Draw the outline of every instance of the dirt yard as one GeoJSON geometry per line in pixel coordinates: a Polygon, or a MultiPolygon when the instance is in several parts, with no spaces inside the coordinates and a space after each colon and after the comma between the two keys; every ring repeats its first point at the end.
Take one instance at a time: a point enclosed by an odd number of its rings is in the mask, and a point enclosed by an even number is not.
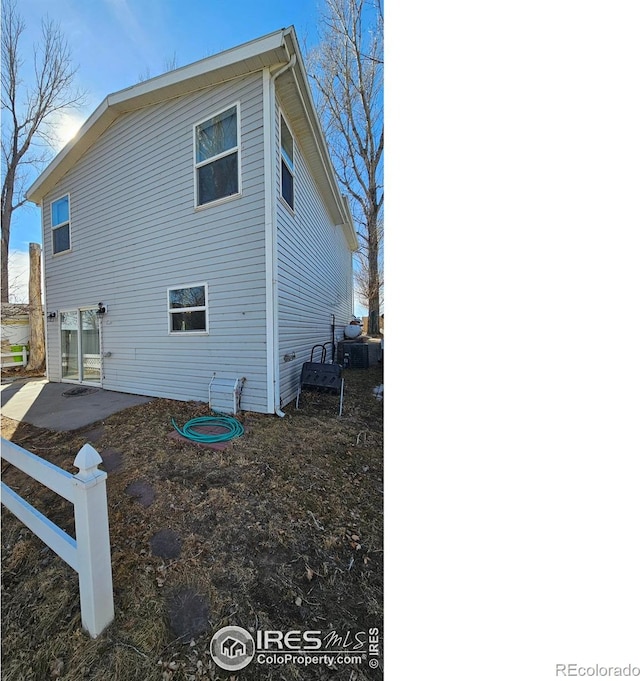
{"type": "MultiPolygon", "coordinates": [[[[264,680],[325,679],[351,681],[383,678],[382,663],[377,669],[370,656],[349,664],[252,663],[234,674],[216,667],[208,651],[212,635],[223,626],[236,625],[254,633],[259,630],[312,630],[342,636],[341,649],[357,650],[358,633],[378,629],[383,651],[383,403],[373,392],[384,381],[381,365],[365,370],[345,370],[345,412],[338,418],[338,397],[304,392],[300,411],[288,404],[285,419],[245,412],[239,416],[246,433],[219,452],[170,439],[172,416],[181,427],[191,418],[210,414],[206,404],[157,399],[72,433],[55,433],[2,418],[2,436],[75,474],[73,459],[84,443],[91,442],[103,457],[107,481],[116,621],[94,641],[81,628],[77,574],[6,510],[2,508],[2,677],[3,681],[98,679],[102,681],[231,679],[264,680]]],[[[2,479],[70,534],[74,534],[72,505],[4,463],[2,479]]]]}

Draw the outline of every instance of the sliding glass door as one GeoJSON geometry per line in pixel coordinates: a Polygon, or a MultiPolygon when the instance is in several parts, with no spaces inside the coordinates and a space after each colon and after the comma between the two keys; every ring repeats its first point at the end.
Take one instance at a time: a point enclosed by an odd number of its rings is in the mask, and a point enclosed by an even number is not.
{"type": "Polygon", "coordinates": [[[101,375],[100,334],[98,317],[96,309],[80,310],[80,348],[82,375],[80,380],[84,382],[95,382],[100,383],[101,375]]]}
{"type": "Polygon", "coordinates": [[[60,312],[61,334],[62,380],[84,383],[101,383],[100,325],[96,309],[77,309],[60,312]]]}
{"type": "Polygon", "coordinates": [[[61,332],[62,374],[62,379],[76,381],[80,381],[79,364],[79,336],[78,331],[79,317],[79,313],[76,309],[75,311],[60,312],[61,332]]]}

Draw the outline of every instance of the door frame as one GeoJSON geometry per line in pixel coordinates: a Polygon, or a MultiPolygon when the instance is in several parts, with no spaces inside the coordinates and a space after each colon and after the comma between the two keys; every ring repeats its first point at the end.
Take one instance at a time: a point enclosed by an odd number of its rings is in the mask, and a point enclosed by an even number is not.
{"type": "Polygon", "coordinates": [[[102,387],[103,381],[102,340],[102,315],[96,314],[98,322],[97,328],[98,332],[98,339],[99,377],[99,381],[86,380],[84,376],[84,371],[82,349],[82,334],[81,321],[82,313],[93,310],[97,312],[98,306],[94,305],[88,306],[80,306],[67,308],[59,310],[59,320],[60,318],[59,333],[60,349],[59,356],[61,364],[60,369],[61,382],[70,383],[80,385],[89,385],[102,387]],[[78,360],[78,379],[65,378],[62,374],[62,314],[76,312],[77,313],[78,325],[78,338],[77,342],[78,360]]]}

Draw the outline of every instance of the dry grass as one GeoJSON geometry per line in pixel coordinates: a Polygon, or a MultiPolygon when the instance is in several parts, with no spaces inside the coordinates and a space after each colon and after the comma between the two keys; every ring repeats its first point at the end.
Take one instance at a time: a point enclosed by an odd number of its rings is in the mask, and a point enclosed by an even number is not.
{"type": "MultiPolygon", "coordinates": [[[[233,624],[250,629],[360,631],[383,626],[383,411],[372,389],[383,381],[381,366],[345,372],[345,405],[343,418],[337,418],[337,396],[306,393],[300,411],[289,405],[284,419],[245,412],[239,416],[247,432],[223,451],[206,450],[171,440],[171,416],[179,423],[208,413],[207,405],[159,399],[117,414],[80,432],[55,433],[3,419],[2,435],[71,472],[74,455],[89,438],[101,454],[113,450],[121,455],[121,466],[110,473],[107,482],[116,614],[114,623],[95,641],[81,631],[77,575],[3,507],[2,517],[2,678],[7,681],[35,679],[165,680],[230,679],[234,676],[215,667],[208,653],[209,638],[222,626],[233,624]],[[151,538],[162,529],[173,530],[180,539],[180,556],[167,560],[151,553],[151,538]],[[147,507],[125,490],[137,481],[146,481],[156,495],[147,507]],[[206,625],[199,630],[192,620],[199,607],[206,625]],[[186,601],[187,622],[179,620],[186,601]]],[[[248,665],[238,676],[243,679],[380,679],[383,673],[360,666],[345,668],[248,665]]],[[[72,506],[7,465],[2,479],[63,528],[73,533],[72,506]]]]}

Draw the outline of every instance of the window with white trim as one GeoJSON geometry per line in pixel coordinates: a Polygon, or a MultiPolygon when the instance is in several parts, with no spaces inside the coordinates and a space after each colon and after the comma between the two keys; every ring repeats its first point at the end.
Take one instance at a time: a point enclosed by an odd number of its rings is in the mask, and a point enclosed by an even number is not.
{"type": "Polygon", "coordinates": [[[281,157],[281,193],[282,197],[293,211],[294,205],[294,144],[293,137],[282,115],[280,121],[281,157]]]}
{"type": "Polygon", "coordinates": [[[197,284],[188,286],[169,288],[168,293],[169,333],[173,334],[204,333],[208,332],[207,316],[207,305],[208,301],[206,284],[197,284]]]}
{"type": "Polygon", "coordinates": [[[52,239],[53,255],[70,250],[70,197],[67,195],[56,200],[51,203],[51,217],[52,239]]]}
{"type": "Polygon", "coordinates": [[[195,141],[196,206],[202,206],[238,194],[240,185],[239,142],[238,105],[235,105],[194,126],[195,141]]]}

